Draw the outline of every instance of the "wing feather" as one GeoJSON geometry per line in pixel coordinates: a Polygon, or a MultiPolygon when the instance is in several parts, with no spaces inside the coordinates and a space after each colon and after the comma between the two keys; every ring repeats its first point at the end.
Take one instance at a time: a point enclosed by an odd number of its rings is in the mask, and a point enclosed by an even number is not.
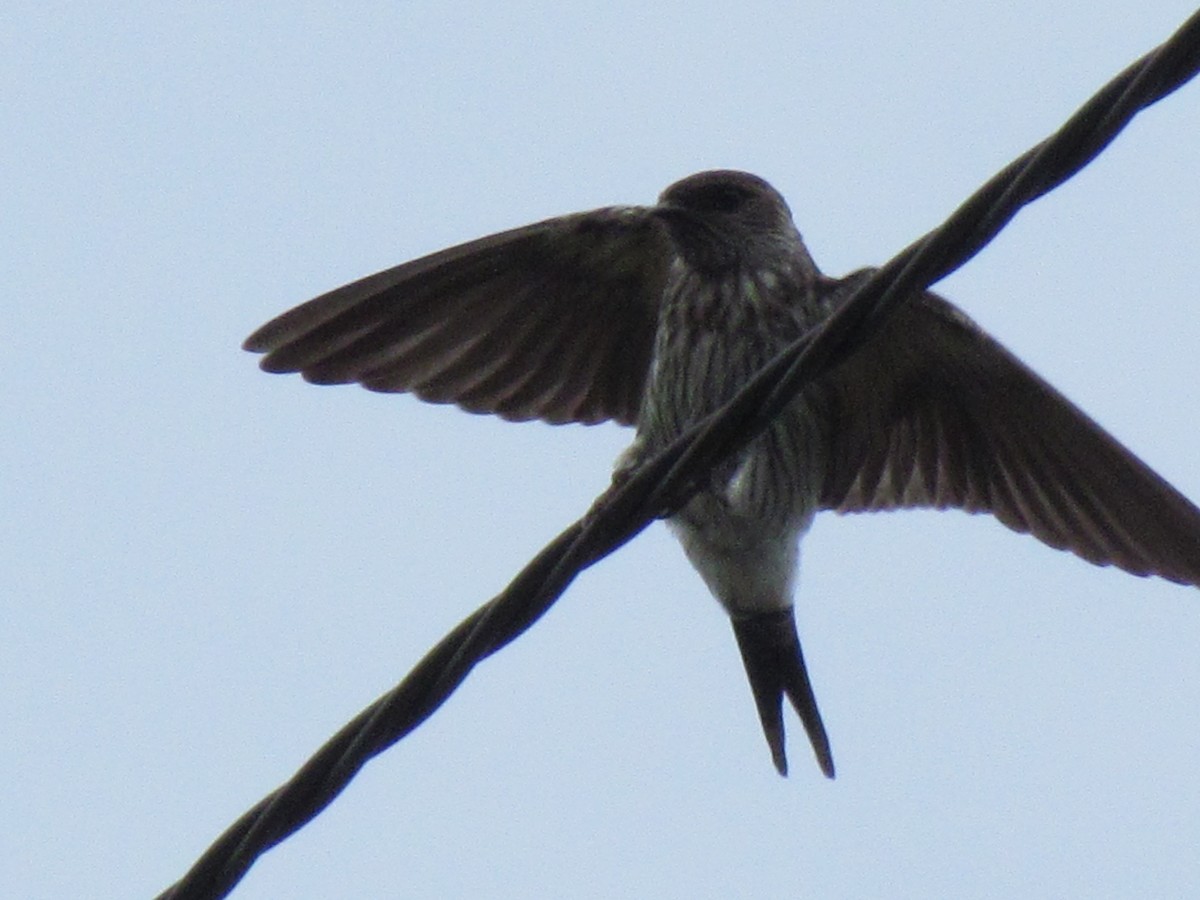
{"type": "Polygon", "coordinates": [[[821,500],[822,507],[845,513],[911,507],[954,507],[993,514],[1007,526],[1100,565],[1115,565],[1139,576],[1153,574],[1178,582],[1200,585],[1200,510],[1126,448],[944,299],[926,293],[900,311],[880,334],[812,390],[828,416],[830,450],[821,500]]]}
{"type": "Polygon", "coordinates": [[[652,354],[659,305],[674,248],[652,207],[615,207],[550,220],[477,240],[380,272],[320,296],[269,321],[246,340],[245,349],[265,354],[260,366],[268,372],[297,372],[318,384],[359,383],[373,391],[413,393],[428,401],[455,403],[470,411],[493,413],[509,419],[593,423],[611,419],[626,425],[635,422],[652,354]]]}

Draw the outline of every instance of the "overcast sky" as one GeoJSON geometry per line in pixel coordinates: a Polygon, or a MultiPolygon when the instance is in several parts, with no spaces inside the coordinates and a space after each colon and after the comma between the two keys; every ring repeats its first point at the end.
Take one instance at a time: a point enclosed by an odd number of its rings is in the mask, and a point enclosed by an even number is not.
{"type": "MultiPolygon", "coordinates": [[[[962,4],[752,3],[35,4],[9,0],[0,26],[3,324],[0,463],[0,895],[31,898],[151,896],[175,880],[228,824],[275,786],[589,505],[632,433],[617,427],[515,425],[413,400],[262,374],[238,344],[261,321],[338,284],[453,243],[562,212],[650,200],[667,184],[701,168],[734,167],[762,174],[785,194],[817,262],[831,275],[882,261],[940,221],[985,178],[1052,130],[1102,83],[1172,33],[1191,11],[1187,2],[962,4]]],[[[804,544],[797,619],[839,769],[836,782],[824,780],[791,718],[791,778],[773,771],[727,620],[661,524],[586,574],[535,629],[482,666],[428,724],[371,764],[317,821],[263,857],[238,889],[236,898],[419,897],[572,898],[1181,896],[1200,882],[1200,599],[1197,590],[1092,567],[978,516],[910,513],[819,519],[804,544]]],[[[1081,176],[1025,212],[977,258],[938,287],[1190,497],[1199,499],[1200,84],[1149,109],[1081,176]]]]}

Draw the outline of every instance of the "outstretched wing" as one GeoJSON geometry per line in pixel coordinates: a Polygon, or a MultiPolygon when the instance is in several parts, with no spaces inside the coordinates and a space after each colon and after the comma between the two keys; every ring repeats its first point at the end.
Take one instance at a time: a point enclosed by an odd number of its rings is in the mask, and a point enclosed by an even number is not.
{"type": "Polygon", "coordinates": [[[245,349],[266,354],[260,366],[268,372],[300,372],[309,381],[321,384],[357,382],[374,391],[410,392],[427,401],[453,403],[469,411],[493,413],[510,420],[594,423],[609,419],[631,425],[636,419],[650,363],[661,295],[673,250],[661,223],[647,207],[615,207],[553,219],[466,243],[361,279],[302,304],[262,326],[244,342],[245,349]]]}
{"type": "Polygon", "coordinates": [[[1100,565],[1115,565],[1136,575],[1158,575],[1179,583],[1200,585],[1200,510],[1104,430],[948,302],[932,294],[923,294],[896,314],[880,335],[833,372],[813,396],[817,403],[829,404],[830,454],[821,500],[822,508],[851,512],[912,507],[961,508],[971,512],[990,512],[1009,527],[1100,565]]]}

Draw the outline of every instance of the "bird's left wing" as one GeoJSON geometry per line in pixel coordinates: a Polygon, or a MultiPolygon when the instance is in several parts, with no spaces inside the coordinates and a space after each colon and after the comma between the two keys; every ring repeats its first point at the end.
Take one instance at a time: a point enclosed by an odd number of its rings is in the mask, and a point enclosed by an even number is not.
{"type": "Polygon", "coordinates": [[[413,393],[426,401],[453,403],[469,411],[493,413],[510,420],[595,423],[609,419],[628,425],[636,420],[650,363],[661,296],[673,249],[661,222],[648,207],[613,207],[549,220],[475,240],[375,274],[325,294],[280,315],[254,332],[243,344],[247,350],[266,354],[260,366],[268,372],[300,372],[310,382],[324,384],[357,382],[373,391],[413,393]]]}
{"type": "Polygon", "coordinates": [[[1100,565],[1115,565],[1137,575],[1154,574],[1181,583],[1200,585],[1200,510],[1103,429],[948,302],[928,292],[907,303],[871,341],[809,391],[829,426],[829,455],[821,499],[822,508],[850,512],[915,507],[956,508],[992,514],[1009,527],[1100,565]]]}

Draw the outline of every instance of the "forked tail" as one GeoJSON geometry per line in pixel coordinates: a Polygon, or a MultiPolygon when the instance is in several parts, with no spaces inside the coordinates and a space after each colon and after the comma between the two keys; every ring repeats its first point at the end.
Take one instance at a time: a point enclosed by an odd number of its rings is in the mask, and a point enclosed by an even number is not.
{"type": "Polygon", "coordinates": [[[788,767],[785,749],[785,737],[782,719],[782,698],[785,693],[801,720],[823,773],[830,778],[834,777],[835,769],[827,736],[807,672],[791,608],[779,611],[733,619],[733,627],[766,738],[775,766],[781,775],[786,776],[788,767]]]}

